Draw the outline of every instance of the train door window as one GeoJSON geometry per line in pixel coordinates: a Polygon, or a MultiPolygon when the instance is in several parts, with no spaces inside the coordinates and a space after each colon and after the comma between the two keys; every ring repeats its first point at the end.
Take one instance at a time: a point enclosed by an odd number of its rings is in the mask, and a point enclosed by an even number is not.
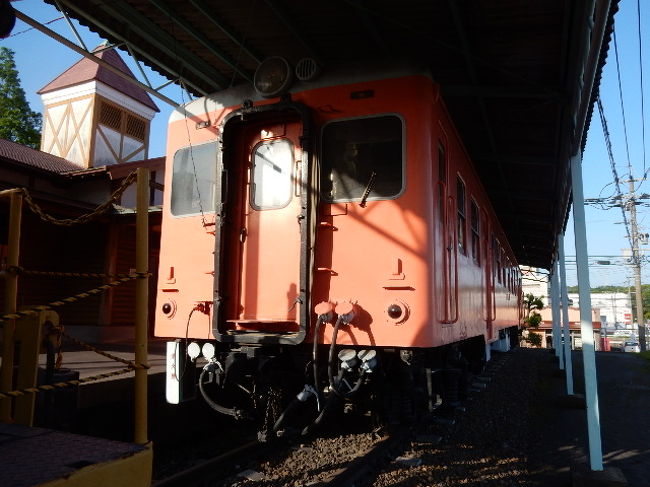
{"type": "Polygon", "coordinates": [[[457,202],[458,244],[459,250],[462,254],[466,254],[466,202],[465,183],[457,176],[456,193],[457,202]]]}
{"type": "Polygon", "coordinates": [[[474,200],[471,200],[470,220],[471,232],[471,240],[472,256],[474,263],[480,266],[480,233],[479,210],[477,205],[474,200]]]}
{"type": "Polygon", "coordinates": [[[257,210],[262,210],[282,208],[288,205],[292,196],[292,177],[291,173],[293,165],[293,145],[286,139],[275,139],[277,140],[264,141],[254,147],[252,157],[252,170],[250,200],[251,206],[257,210]]]}
{"type": "Polygon", "coordinates": [[[174,156],[172,174],[171,197],[171,213],[175,216],[184,216],[215,211],[215,196],[218,190],[217,185],[217,144],[213,142],[207,144],[195,145],[179,149],[174,156]]]}
{"type": "Polygon", "coordinates": [[[370,200],[390,199],[399,196],[403,189],[404,131],[402,119],[396,115],[383,116],[335,121],[326,124],[322,133],[322,162],[321,181],[322,195],[325,200],[334,202],[351,201],[363,198],[370,200]]]}
{"type": "Polygon", "coordinates": [[[445,147],[442,142],[439,142],[438,147],[438,175],[440,184],[439,193],[439,200],[438,202],[440,219],[444,222],[445,214],[445,191],[442,189],[445,188],[447,183],[447,168],[446,151],[445,147]]]}

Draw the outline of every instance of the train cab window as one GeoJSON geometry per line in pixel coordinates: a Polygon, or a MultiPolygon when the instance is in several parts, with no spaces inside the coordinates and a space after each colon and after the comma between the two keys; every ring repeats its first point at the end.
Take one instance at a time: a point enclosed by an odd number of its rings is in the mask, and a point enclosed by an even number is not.
{"type": "Polygon", "coordinates": [[[183,216],[215,211],[215,196],[218,191],[217,184],[217,144],[213,142],[183,148],[177,151],[174,156],[172,174],[171,199],[171,213],[175,216],[183,216]]]}
{"type": "Polygon", "coordinates": [[[477,204],[472,200],[471,203],[470,218],[471,236],[471,240],[472,256],[474,264],[480,265],[480,233],[479,212],[477,204]]]}
{"type": "Polygon", "coordinates": [[[334,202],[360,200],[367,193],[366,199],[371,200],[391,199],[398,196],[403,188],[403,167],[404,151],[402,119],[395,115],[387,115],[377,117],[329,122],[324,126],[322,134],[322,158],[321,181],[322,195],[325,200],[334,202]]]}
{"type": "Polygon", "coordinates": [[[462,254],[466,254],[467,245],[466,244],[466,195],[464,182],[457,176],[456,188],[458,231],[458,244],[459,250],[462,254]]]}
{"type": "Polygon", "coordinates": [[[269,141],[265,141],[255,146],[252,156],[252,170],[250,200],[251,206],[257,210],[275,209],[287,206],[292,196],[292,178],[291,173],[293,165],[293,146],[287,139],[277,139],[269,141]]]}

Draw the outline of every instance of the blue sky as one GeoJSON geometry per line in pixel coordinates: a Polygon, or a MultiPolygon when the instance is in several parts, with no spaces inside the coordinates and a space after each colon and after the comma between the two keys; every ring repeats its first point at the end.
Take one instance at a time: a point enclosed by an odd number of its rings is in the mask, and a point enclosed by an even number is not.
{"type": "MultiPolygon", "coordinates": [[[[0,44],[13,50],[22,85],[32,110],[40,112],[43,107],[39,96],[36,92],[79,60],[81,56],[58,42],[18,20],[9,38],[0,40],[0,44]]],[[[167,121],[173,107],[153,96],[152,98],[161,111],[152,121],[149,157],[164,156],[167,121]]],[[[63,16],[57,9],[39,0],[25,0],[13,2],[14,8],[43,24],[63,16]]],[[[76,28],[87,47],[91,49],[99,45],[104,40],[74,21],[76,28]]],[[[71,41],[76,43],[74,36],[65,19],[59,19],[46,26],[71,41]]],[[[179,102],[188,100],[188,95],[183,93],[176,85],[170,86],[161,91],[164,95],[179,102]]],[[[163,85],[167,79],[146,68],[146,75],[154,87],[163,85]]],[[[129,56],[120,50],[120,54],[138,79],[143,80],[135,64],[129,56]]]]}
{"type": "MultiPolygon", "coordinates": [[[[629,153],[634,175],[637,179],[644,173],[644,157],[642,127],[639,46],[637,23],[637,0],[621,0],[616,18],[616,29],[629,153]]],[[[10,38],[0,40],[0,44],[13,49],[23,88],[33,110],[42,111],[42,103],[35,92],[80,59],[79,55],[43,34],[18,21],[10,38]]],[[[589,254],[595,256],[620,256],[616,259],[608,257],[595,257],[591,260],[609,260],[613,265],[592,265],[590,275],[592,286],[608,284],[626,285],[632,276],[630,267],[621,264],[624,260],[620,258],[622,249],[629,248],[626,238],[620,208],[605,210],[587,207],[586,211],[589,254]]],[[[586,199],[614,195],[612,172],[597,110],[594,110],[583,160],[584,192],[586,199]]],[[[623,179],[629,174],[614,50],[612,42],[601,82],[601,93],[619,176],[623,179]]],[[[644,102],[646,114],[650,109],[650,84],[650,2],[641,1],[643,72],[646,98],[644,102]]],[[[154,98],[161,111],[152,122],[149,157],[164,156],[167,121],[173,107],[154,98]]],[[[55,8],[40,1],[25,0],[15,2],[13,7],[44,24],[62,16],[55,8]]],[[[69,39],[75,39],[64,19],[49,23],[50,28],[69,39]]],[[[640,231],[650,233],[650,219],[648,209],[640,205],[638,212],[640,231]]],[[[78,30],[87,46],[91,48],[101,43],[102,39],[77,25],[78,30]]],[[[189,97],[176,86],[168,86],[162,93],[177,101],[187,101],[189,97]]],[[[572,220],[568,224],[565,247],[567,256],[574,254],[572,220]]],[[[147,75],[154,86],[162,85],[166,80],[147,69],[147,75]]],[[[569,284],[575,284],[575,265],[569,263],[567,267],[569,284]]],[[[130,57],[119,51],[136,76],[140,76],[130,57]]],[[[637,182],[640,192],[650,193],[650,182],[637,182]]],[[[645,127],[645,141],[650,151],[650,122],[645,127]]],[[[644,269],[644,282],[650,283],[650,273],[647,264],[644,269]]],[[[650,165],[650,157],[646,152],[646,170],[650,165]]]]}
{"type": "MultiPolygon", "coordinates": [[[[644,172],[641,78],[637,6],[637,0],[621,0],[615,19],[615,29],[625,121],[632,172],[635,178],[640,178],[644,172]]],[[[591,286],[610,284],[625,285],[631,280],[632,270],[628,267],[620,264],[625,261],[620,257],[623,249],[629,248],[620,207],[604,210],[586,206],[588,251],[593,260],[607,260],[618,265],[592,265],[590,269],[591,286]],[[620,256],[616,260],[606,256],[620,256]]],[[[618,174],[621,180],[629,180],[628,160],[614,45],[612,40],[602,78],[600,91],[618,174]]],[[[614,194],[613,177],[597,107],[595,106],[583,159],[584,198],[608,197],[614,194]]],[[[644,108],[645,114],[649,113],[650,75],[650,3],[641,0],[641,51],[643,59],[644,108]]],[[[642,233],[650,233],[650,221],[648,209],[640,205],[637,209],[639,229],[642,233]]],[[[566,254],[575,254],[573,242],[573,219],[568,223],[565,244],[566,254]]],[[[650,123],[646,118],[645,135],[646,152],[645,171],[650,165],[650,123]]],[[[650,183],[645,181],[635,183],[639,193],[650,193],[650,183]]],[[[567,265],[568,281],[575,284],[575,265],[567,265]]],[[[646,263],[643,272],[643,283],[650,283],[650,274],[646,263]]],[[[620,189],[627,192],[627,183],[620,189]]]]}

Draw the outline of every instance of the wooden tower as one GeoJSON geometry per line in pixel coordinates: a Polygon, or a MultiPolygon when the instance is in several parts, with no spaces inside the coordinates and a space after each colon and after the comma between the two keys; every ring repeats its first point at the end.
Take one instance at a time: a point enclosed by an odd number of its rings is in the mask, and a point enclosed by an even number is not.
{"type": "MultiPolygon", "coordinates": [[[[73,162],[83,168],[95,167],[147,159],[148,153],[150,121],[159,110],[145,91],[89,59],[84,58],[39,90],[44,106],[41,150],[73,162]]],[[[95,49],[96,56],[134,77],[132,73],[116,51],[100,46],[95,49]]]]}

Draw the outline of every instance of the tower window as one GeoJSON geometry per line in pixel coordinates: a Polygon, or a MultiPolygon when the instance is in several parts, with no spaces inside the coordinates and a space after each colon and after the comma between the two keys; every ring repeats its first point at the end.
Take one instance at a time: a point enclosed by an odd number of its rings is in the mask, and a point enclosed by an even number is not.
{"type": "Polygon", "coordinates": [[[144,141],[146,132],[146,124],[144,120],[129,115],[127,116],[126,133],[125,134],[138,140],[144,141]]]}
{"type": "Polygon", "coordinates": [[[120,130],[122,122],[122,110],[112,105],[106,103],[102,103],[100,110],[99,123],[106,126],[118,131],[120,130]]]}

